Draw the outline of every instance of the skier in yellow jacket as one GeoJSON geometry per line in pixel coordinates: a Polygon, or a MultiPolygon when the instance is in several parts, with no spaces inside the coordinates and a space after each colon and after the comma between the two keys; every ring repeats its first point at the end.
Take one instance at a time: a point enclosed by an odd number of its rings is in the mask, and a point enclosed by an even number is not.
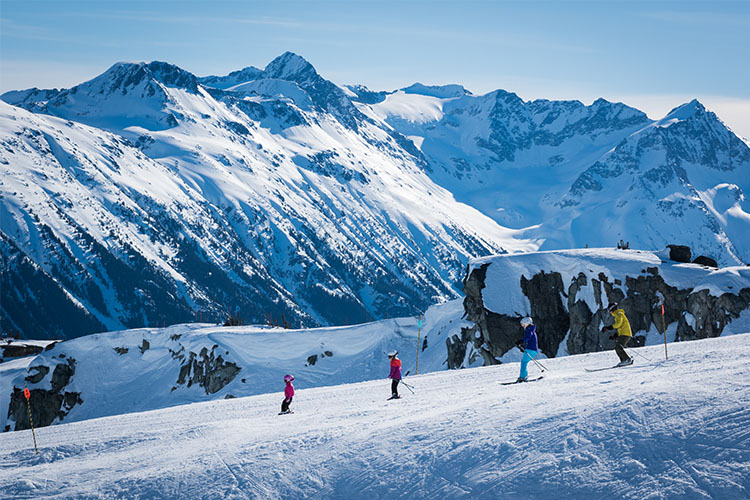
{"type": "Polygon", "coordinates": [[[633,364],[633,359],[626,353],[625,348],[632,338],[632,331],[628,320],[623,309],[618,308],[618,303],[609,304],[608,310],[614,318],[614,323],[610,326],[605,326],[602,330],[606,332],[616,330],[616,333],[610,336],[610,338],[616,342],[615,349],[620,360],[617,366],[625,366],[633,364]]]}

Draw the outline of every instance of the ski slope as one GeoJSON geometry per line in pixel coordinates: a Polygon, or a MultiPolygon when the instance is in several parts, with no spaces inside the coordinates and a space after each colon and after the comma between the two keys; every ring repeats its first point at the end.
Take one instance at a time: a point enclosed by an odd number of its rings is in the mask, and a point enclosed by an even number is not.
{"type": "MultiPolygon", "coordinates": [[[[0,433],[0,490],[6,498],[403,498],[419,499],[452,498],[556,499],[605,498],[648,499],[687,498],[748,499],[750,489],[750,335],[742,334],[706,340],[669,344],[669,360],[665,362],[663,345],[634,349],[635,366],[586,374],[584,368],[612,366],[617,360],[613,351],[543,360],[549,370],[540,382],[507,386],[497,384],[517,377],[518,363],[407,377],[416,394],[402,388],[402,400],[386,401],[390,384],[385,380],[297,390],[291,415],[277,416],[284,383],[279,381],[277,393],[193,404],[46,427],[38,430],[39,455],[34,454],[31,431],[0,433]]],[[[540,371],[532,364],[532,376],[540,371]]]]}
{"type": "Polygon", "coordinates": [[[388,350],[397,349],[403,361],[403,372],[416,373],[417,344],[425,347],[420,351],[419,372],[424,373],[446,369],[446,340],[471,323],[460,319],[463,309],[460,299],[431,307],[425,314],[420,328],[418,318],[394,318],[360,325],[293,330],[254,325],[231,327],[202,324],[183,324],[160,328],[146,328],[90,335],[63,342],[35,356],[0,361],[0,429],[16,429],[9,395],[26,385],[32,391],[52,389],[52,379],[57,366],[73,364],[74,372],[69,381],[56,393],[78,393],[82,402],[63,408],[64,417],[55,419],[52,425],[120,414],[139,412],[216,399],[251,396],[275,391],[286,372],[296,375],[298,389],[372,380],[388,375],[388,366],[383,365],[383,357],[388,350]],[[28,379],[41,369],[48,373],[37,381],[28,379]],[[236,366],[236,373],[229,377],[221,367],[236,366]]]}

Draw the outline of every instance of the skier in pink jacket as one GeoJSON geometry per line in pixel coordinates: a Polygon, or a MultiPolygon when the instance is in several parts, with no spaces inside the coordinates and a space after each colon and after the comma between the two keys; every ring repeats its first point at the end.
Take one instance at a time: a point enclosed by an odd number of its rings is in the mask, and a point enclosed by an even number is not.
{"type": "Polygon", "coordinates": [[[294,379],[293,375],[288,374],[283,377],[286,384],[284,392],[285,396],[281,406],[281,410],[280,414],[284,414],[293,413],[289,408],[293,398],[294,394],[294,388],[292,382],[294,379]]]}
{"type": "Polygon", "coordinates": [[[402,377],[401,368],[402,364],[400,358],[399,360],[397,356],[399,352],[395,350],[388,353],[388,357],[390,361],[390,372],[388,378],[392,380],[392,395],[390,399],[399,399],[400,397],[397,390],[398,385],[400,382],[402,377]]]}

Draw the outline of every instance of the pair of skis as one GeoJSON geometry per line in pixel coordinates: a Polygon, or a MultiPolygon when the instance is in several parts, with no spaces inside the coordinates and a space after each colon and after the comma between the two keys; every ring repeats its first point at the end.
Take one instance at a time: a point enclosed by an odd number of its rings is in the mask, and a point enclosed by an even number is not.
{"type": "MultiPolygon", "coordinates": [[[[612,366],[601,368],[597,368],[593,369],[585,368],[585,372],[595,372],[625,367],[633,365],[632,363],[624,365],[620,365],[620,364],[612,366]]],[[[498,382],[499,384],[504,385],[512,385],[520,383],[530,382],[534,382],[540,380],[544,378],[543,376],[540,376],[532,379],[522,380],[518,380],[510,382],[498,382]]]]}
{"type": "Polygon", "coordinates": [[[632,364],[625,365],[621,365],[617,364],[619,365],[610,366],[608,367],[591,369],[585,368],[586,373],[587,372],[595,372],[613,369],[625,367],[630,366],[632,366],[632,364]]]}
{"type": "MultiPolygon", "coordinates": [[[[406,386],[412,394],[415,394],[413,388],[414,390],[414,386],[408,384],[401,379],[399,383],[402,385],[406,386]]],[[[392,396],[388,398],[386,399],[388,400],[397,399],[401,399],[401,396],[392,396]]],[[[408,371],[404,377],[410,373],[408,371]]]]}
{"type": "Polygon", "coordinates": [[[543,376],[540,376],[532,379],[522,380],[518,380],[510,382],[497,382],[501,385],[512,385],[521,383],[534,382],[540,380],[544,378],[543,376]]]}

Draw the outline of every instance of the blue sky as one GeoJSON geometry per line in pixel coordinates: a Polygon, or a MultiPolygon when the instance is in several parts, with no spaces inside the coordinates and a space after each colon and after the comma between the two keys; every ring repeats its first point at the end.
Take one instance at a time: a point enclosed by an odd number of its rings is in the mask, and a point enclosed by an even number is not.
{"type": "Polygon", "coordinates": [[[459,83],[478,94],[502,87],[525,98],[579,99],[588,103],[599,97],[626,102],[657,118],[675,106],[696,96],[740,134],[750,139],[750,2],[746,1],[627,1],[546,2],[460,1],[263,1],[67,1],[0,0],[2,24],[0,38],[0,90],[35,87],[68,87],[96,76],[116,61],[165,60],[199,75],[222,74],[250,65],[261,67],[288,49],[308,59],[323,76],[337,83],[360,83],[374,89],[394,90],[418,81],[428,84],[459,83]]]}

